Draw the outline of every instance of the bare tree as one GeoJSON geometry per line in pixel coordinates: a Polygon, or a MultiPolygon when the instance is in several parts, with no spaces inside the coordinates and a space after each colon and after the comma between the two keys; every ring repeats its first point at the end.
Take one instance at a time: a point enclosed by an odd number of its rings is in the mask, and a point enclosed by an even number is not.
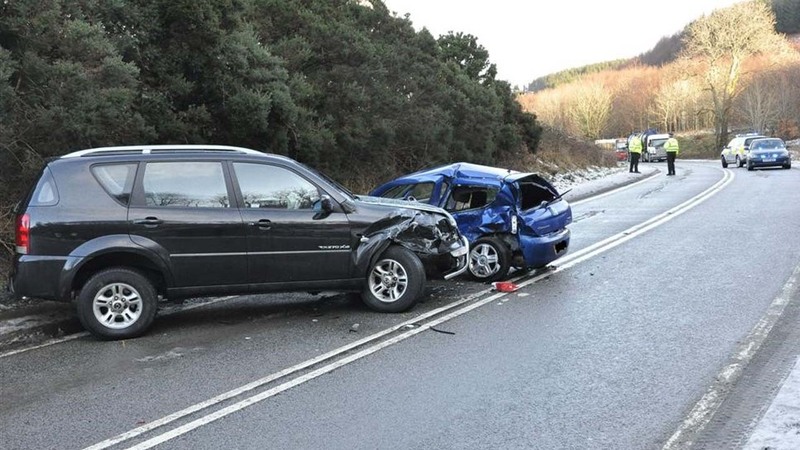
{"type": "Polygon", "coordinates": [[[773,12],[765,2],[754,0],[740,3],[727,8],[714,11],[711,15],[700,18],[689,26],[684,51],[683,57],[701,61],[700,67],[704,67],[703,79],[705,88],[710,92],[713,108],[715,134],[717,147],[721,148],[728,141],[728,128],[733,102],[741,91],[742,66],[746,58],[765,51],[774,52],[787,48],[786,41],[774,31],[775,19],[773,12]]]}
{"type": "Polygon", "coordinates": [[[764,72],[754,76],[741,95],[738,104],[740,105],[737,109],[743,117],[747,124],[754,130],[765,132],[776,125],[780,117],[781,79],[775,72],[764,72]]]}
{"type": "Polygon", "coordinates": [[[653,107],[658,122],[662,124],[665,131],[683,131],[690,127],[689,120],[695,113],[693,105],[697,103],[701,96],[701,91],[697,85],[693,80],[685,78],[679,78],[665,81],[660,88],[653,107]]]}
{"type": "Polygon", "coordinates": [[[600,83],[580,84],[572,101],[569,110],[570,115],[577,132],[582,136],[589,139],[597,139],[601,137],[609,120],[613,98],[610,92],[600,83]]]}
{"type": "Polygon", "coordinates": [[[569,120],[566,113],[564,94],[564,87],[560,87],[555,89],[549,89],[533,94],[527,94],[520,97],[520,102],[523,106],[523,110],[536,114],[538,119],[543,123],[559,131],[566,132],[569,125],[569,120]]]}

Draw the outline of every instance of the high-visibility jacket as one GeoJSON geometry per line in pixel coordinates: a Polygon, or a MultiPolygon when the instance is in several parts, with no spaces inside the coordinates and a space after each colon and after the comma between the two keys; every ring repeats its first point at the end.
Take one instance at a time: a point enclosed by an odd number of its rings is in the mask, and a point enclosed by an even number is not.
{"type": "Polygon", "coordinates": [[[679,151],[679,147],[677,139],[673,138],[669,138],[666,142],[664,146],[666,152],[673,152],[677,155],[679,151]]]}
{"type": "Polygon", "coordinates": [[[642,152],[642,143],[641,139],[637,136],[634,136],[631,140],[629,144],[629,151],[632,153],[636,153],[641,154],[642,152]]]}

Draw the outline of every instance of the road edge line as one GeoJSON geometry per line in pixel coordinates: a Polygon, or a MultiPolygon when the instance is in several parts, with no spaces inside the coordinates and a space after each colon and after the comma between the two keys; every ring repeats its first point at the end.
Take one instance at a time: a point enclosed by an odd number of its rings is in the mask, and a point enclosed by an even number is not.
{"type": "Polygon", "coordinates": [[[727,396],[725,391],[734,386],[738,381],[744,370],[751,361],[760,347],[766,340],[774,326],[782,316],[787,306],[800,287],[800,264],[794,270],[776,298],[772,302],[765,313],[743,341],[738,345],[735,353],[730,357],[729,362],[719,373],[712,384],[706,392],[690,411],[680,425],[663,446],[662,450],[688,449],[693,444],[693,440],[710,422],[727,396]]]}

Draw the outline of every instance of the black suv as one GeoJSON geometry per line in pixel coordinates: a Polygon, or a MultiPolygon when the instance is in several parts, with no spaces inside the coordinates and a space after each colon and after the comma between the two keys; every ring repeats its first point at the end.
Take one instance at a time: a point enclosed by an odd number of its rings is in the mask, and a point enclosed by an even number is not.
{"type": "Polygon", "coordinates": [[[43,168],[34,186],[17,208],[16,247],[8,286],[15,295],[76,302],[78,317],[86,329],[104,339],[128,338],[142,334],[154,320],[159,297],[173,300],[190,297],[238,293],[337,290],[362,292],[363,301],[372,309],[383,312],[399,312],[411,308],[423,294],[427,268],[435,268],[448,279],[466,270],[467,241],[460,235],[452,217],[443,210],[426,205],[355,196],[326,176],[289,158],[236,147],[183,145],[98,148],[80,151],[52,160],[43,168]]]}

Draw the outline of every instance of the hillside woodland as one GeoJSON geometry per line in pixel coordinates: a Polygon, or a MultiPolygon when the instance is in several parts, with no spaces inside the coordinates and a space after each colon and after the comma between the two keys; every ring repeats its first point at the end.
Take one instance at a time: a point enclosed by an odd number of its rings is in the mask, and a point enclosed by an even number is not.
{"type": "Polygon", "coordinates": [[[519,99],[525,110],[536,113],[543,124],[566,133],[589,139],[626,136],[632,132],[652,128],[675,133],[691,147],[690,154],[702,157],[715,157],[734,131],[755,130],[788,139],[800,138],[800,58],[798,40],[788,33],[800,33],[800,3],[795,0],[754,0],[718,10],[689,24],[681,33],[664,38],[649,52],[627,62],[614,61],[552,75],[533,82],[529,87],[538,90],[521,94],[519,99]],[[537,89],[544,83],[550,86],[545,89],[537,89]]]}
{"type": "Polygon", "coordinates": [[[132,0],[111,2],[96,0],[17,0],[0,2],[0,209],[2,241],[9,253],[13,249],[12,206],[46,159],[80,149],[112,145],[207,143],[242,146],[289,156],[321,170],[361,192],[396,175],[439,163],[463,160],[491,164],[497,161],[524,161],[535,152],[542,131],[533,114],[523,112],[508,83],[496,79],[496,69],[475,37],[457,32],[435,38],[427,30],[415,31],[408,17],[395,17],[380,0],[132,0]]]}

